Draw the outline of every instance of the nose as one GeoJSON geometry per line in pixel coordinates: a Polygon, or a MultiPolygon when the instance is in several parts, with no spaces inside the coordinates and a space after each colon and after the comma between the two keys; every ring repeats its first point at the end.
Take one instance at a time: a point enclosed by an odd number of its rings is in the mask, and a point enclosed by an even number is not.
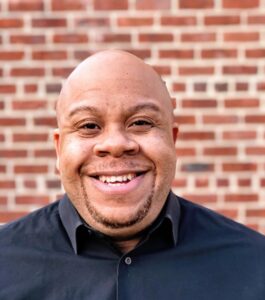
{"type": "Polygon", "coordinates": [[[102,135],[100,139],[96,144],[94,147],[94,152],[97,156],[101,156],[102,157],[108,155],[110,155],[114,157],[120,157],[127,154],[128,155],[133,155],[139,152],[139,144],[133,139],[124,131],[119,129],[111,129],[113,130],[109,130],[103,134],[102,135]]]}

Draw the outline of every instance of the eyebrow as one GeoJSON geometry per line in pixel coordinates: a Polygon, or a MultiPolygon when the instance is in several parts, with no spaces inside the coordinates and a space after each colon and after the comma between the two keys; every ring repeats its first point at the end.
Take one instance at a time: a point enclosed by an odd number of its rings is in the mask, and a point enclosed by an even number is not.
{"type": "MultiPolygon", "coordinates": [[[[140,111],[145,110],[151,110],[156,112],[160,112],[160,107],[153,103],[142,103],[131,107],[130,107],[126,110],[126,114],[131,115],[140,111]]],[[[93,114],[100,114],[99,109],[93,106],[85,105],[81,105],[71,110],[69,114],[69,117],[71,117],[76,114],[79,113],[85,112],[89,112],[93,114]]]]}

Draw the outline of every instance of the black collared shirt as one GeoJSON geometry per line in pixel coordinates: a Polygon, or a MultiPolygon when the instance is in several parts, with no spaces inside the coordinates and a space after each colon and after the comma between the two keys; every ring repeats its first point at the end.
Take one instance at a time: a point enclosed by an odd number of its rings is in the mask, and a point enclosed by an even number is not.
{"type": "Polygon", "coordinates": [[[144,240],[133,250],[126,254],[120,253],[107,237],[95,231],[83,222],[67,197],[31,214],[24,218],[4,226],[0,233],[0,300],[86,300],[103,300],[107,299],[138,300],[174,299],[189,300],[265,300],[265,237],[211,211],[180,198],[171,193],[159,217],[146,232],[144,240]]]}

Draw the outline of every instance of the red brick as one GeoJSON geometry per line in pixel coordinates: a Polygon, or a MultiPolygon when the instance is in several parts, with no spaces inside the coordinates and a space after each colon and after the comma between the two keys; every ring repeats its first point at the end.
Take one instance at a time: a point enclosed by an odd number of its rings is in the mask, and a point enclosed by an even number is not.
{"type": "Polygon", "coordinates": [[[48,171],[48,166],[44,165],[16,165],[14,168],[15,173],[20,174],[38,174],[47,173],[48,171]]]}
{"type": "Polygon", "coordinates": [[[3,208],[6,207],[8,202],[8,198],[5,196],[0,196],[0,204],[3,208]]]}
{"type": "Polygon", "coordinates": [[[7,169],[6,171],[6,166],[4,165],[0,165],[0,173],[6,173],[7,169]]]}
{"type": "Polygon", "coordinates": [[[184,140],[188,141],[195,140],[211,140],[215,139],[215,135],[214,132],[208,131],[180,131],[178,136],[179,140],[184,140]]]}
{"type": "Polygon", "coordinates": [[[171,75],[172,71],[171,70],[171,66],[161,65],[152,65],[152,66],[155,70],[156,72],[162,76],[163,75],[171,75]]]}
{"type": "Polygon", "coordinates": [[[54,149],[38,149],[34,151],[34,157],[50,158],[56,158],[56,153],[54,149]]]}
{"type": "MultiPolygon", "coordinates": [[[[72,11],[77,10],[81,11],[85,9],[86,1],[80,0],[74,0],[76,1],[70,0],[59,0],[61,1],[55,0],[51,0],[51,6],[52,10],[57,11],[72,11]]],[[[96,1],[98,0],[94,0],[96,1]]]]}
{"type": "Polygon", "coordinates": [[[265,56],[265,49],[263,48],[261,49],[248,49],[245,51],[247,59],[248,58],[264,58],[265,56]]]}
{"type": "Polygon", "coordinates": [[[237,98],[235,99],[225,99],[224,103],[226,108],[258,108],[260,103],[258,98],[237,98]]]}
{"type": "Polygon", "coordinates": [[[193,87],[194,91],[202,92],[206,92],[207,90],[207,84],[205,83],[194,83],[193,87]]]}
{"type": "Polygon", "coordinates": [[[246,150],[245,149],[247,155],[260,155],[264,156],[265,154],[265,147],[260,146],[257,146],[253,147],[247,147],[246,150]]]}
{"type": "Polygon", "coordinates": [[[37,117],[39,118],[34,118],[34,124],[37,126],[45,126],[54,127],[54,129],[57,125],[56,117],[37,117]]]}
{"type": "Polygon", "coordinates": [[[174,82],[172,86],[173,91],[176,92],[181,92],[186,90],[186,85],[187,84],[183,83],[174,82]]]}
{"type": "Polygon", "coordinates": [[[24,118],[10,118],[6,117],[4,118],[0,118],[0,126],[22,126],[26,124],[26,119],[24,118]]]}
{"type": "Polygon", "coordinates": [[[0,142],[4,142],[6,139],[5,140],[5,135],[0,133],[0,142]]]}
{"type": "Polygon", "coordinates": [[[233,147],[206,147],[205,149],[204,147],[203,153],[204,155],[213,156],[233,156],[237,155],[237,148],[233,147]]]}
{"type": "Polygon", "coordinates": [[[99,27],[106,27],[110,26],[110,19],[106,17],[82,17],[80,18],[76,18],[74,22],[76,27],[90,27],[88,28],[94,27],[98,28],[99,27]]]}
{"type": "Polygon", "coordinates": [[[236,91],[248,91],[249,87],[249,84],[245,82],[237,82],[236,85],[236,91]]]}
{"type": "Polygon", "coordinates": [[[215,210],[220,214],[222,214],[222,215],[231,219],[232,219],[236,220],[238,216],[238,212],[237,209],[231,209],[227,208],[229,209],[219,209],[215,210]]]}
{"type": "Polygon", "coordinates": [[[142,42],[172,42],[174,38],[173,34],[169,33],[151,33],[147,34],[139,34],[139,41],[142,42]]]}
{"type": "Polygon", "coordinates": [[[72,71],[73,71],[74,67],[54,67],[52,70],[52,72],[53,76],[57,76],[66,78],[66,76],[67,78],[72,71]]]}
{"type": "Polygon", "coordinates": [[[182,187],[186,187],[187,185],[187,180],[182,178],[183,179],[176,178],[178,179],[174,179],[172,185],[174,187],[180,187],[178,188],[182,187]]]}
{"type": "Polygon", "coordinates": [[[218,15],[214,16],[206,16],[204,20],[205,25],[212,26],[220,25],[225,26],[232,25],[236,25],[240,23],[240,16],[236,15],[218,15]]]}
{"type": "Polygon", "coordinates": [[[51,94],[49,93],[54,93],[58,94],[60,92],[61,88],[61,84],[53,83],[49,84],[46,84],[46,93],[51,94]]]}
{"type": "Polygon", "coordinates": [[[16,11],[20,12],[25,11],[43,11],[44,9],[44,0],[29,0],[25,1],[9,1],[8,9],[11,11],[16,11]]]}
{"type": "Polygon", "coordinates": [[[263,115],[248,115],[245,117],[245,121],[246,123],[261,124],[265,123],[265,114],[263,115]]]}
{"type": "Polygon", "coordinates": [[[18,18],[3,18],[3,16],[0,20],[0,28],[19,28],[23,27],[24,23],[24,21],[22,19],[18,18]]]}
{"type": "Polygon", "coordinates": [[[49,197],[47,196],[37,196],[39,195],[33,196],[29,195],[25,195],[23,196],[16,196],[15,199],[16,204],[39,204],[44,205],[49,203],[49,197]]]}
{"type": "Polygon", "coordinates": [[[197,20],[195,16],[162,16],[161,19],[161,24],[165,26],[193,26],[197,24],[197,20]]]}
{"type": "Polygon", "coordinates": [[[47,51],[49,50],[45,50],[41,51],[33,51],[32,54],[32,58],[35,60],[63,60],[67,59],[67,52],[63,50],[57,50],[51,51],[53,50],[47,51]]]}
{"type": "Polygon", "coordinates": [[[251,15],[253,16],[248,16],[248,24],[258,25],[261,24],[259,25],[265,24],[265,15],[251,15]]]}
{"type": "Polygon", "coordinates": [[[18,67],[14,67],[16,68],[12,68],[10,72],[10,75],[16,77],[35,77],[44,76],[45,74],[45,70],[44,68],[32,67],[22,67],[24,68],[18,67]]]}
{"type": "Polygon", "coordinates": [[[196,150],[194,148],[190,148],[186,147],[184,148],[177,147],[176,152],[177,157],[184,156],[195,156],[196,154],[196,150]]]}
{"type": "Polygon", "coordinates": [[[224,41],[227,42],[246,42],[255,41],[259,41],[259,36],[260,38],[259,32],[231,32],[227,33],[224,33],[224,41]]]}
{"type": "Polygon", "coordinates": [[[170,9],[171,7],[171,0],[162,0],[164,1],[158,0],[136,0],[136,9],[141,10],[161,10],[170,9]]]}
{"type": "Polygon", "coordinates": [[[0,189],[11,189],[15,188],[16,185],[14,180],[0,180],[0,189]]]}
{"type": "Polygon", "coordinates": [[[218,178],[216,182],[217,187],[228,187],[229,185],[229,180],[225,178],[218,178]]]}
{"type": "Polygon", "coordinates": [[[260,217],[264,218],[265,216],[265,209],[263,208],[259,208],[261,209],[247,209],[246,212],[246,216],[249,217],[260,217]]]}
{"type": "Polygon", "coordinates": [[[135,49],[124,49],[124,50],[129,52],[134,55],[139,57],[139,58],[143,59],[143,60],[151,57],[151,50],[149,49],[137,49],[133,48],[135,49]]]}
{"type": "Polygon", "coordinates": [[[235,49],[205,49],[201,51],[201,54],[202,58],[206,59],[210,59],[227,58],[236,58],[237,56],[237,50],[235,49]]]}
{"type": "Polygon", "coordinates": [[[24,52],[22,51],[0,51],[0,60],[20,60],[24,58],[24,52]]]}
{"type": "MultiPolygon", "coordinates": [[[[97,10],[105,10],[109,11],[118,10],[127,10],[128,8],[128,0],[107,0],[109,1],[101,0],[93,0],[94,5],[94,9],[97,10]]],[[[55,1],[57,0],[53,0],[55,1]]]]}
{"type": "Polygon", "coordinates": [[[17,133],[13,134],[13,141],[16,142],[32,142],[30,143],[37,142],[47,142],[49,137],[47,133],[32,133],[29,132],[25,133],[17,133]]]}
{"type": "Polygon", "coordinates": [[[257,169],[257,164],[255,163],[243,163],[237,162],[239,163],[224,163],[222,169],[226,172],[247,172],[256,171],[257,169]]]}
{"type": "Polygon", "coordinates": [[[35,180],[24,180],[23,185],[25,188],[30,189],[35,189],[37,186],[37,184],[35,180]]]}
{"type": "Polygon", "coordinates": [[[27,213],[28,215],[28,211],[0,211],[0,223],[5,223],[10,222],[14,220],[22,217],[26,215],[27,213]]]}
{"type": "Polygon", "coordinates": [[[55,34],[53,37],[53,42],[56,43],[68,43],[72,44],[77,43],[86,43],[88,42],[88,38],[87,34],[84,34],[68,33],[66,34],[55,34]]]}
{"type": "Polygon", "coordinates": [[[232,115],[207,115],[203,116],[203,123],[208,124],[233,124],[238,122],[238,116],[232,115]]]}
{"type": "Polygon", "coordinates": [[[49,28],[66,27],[67,25],[67,19],[63,18],[39,18],[35,19],[32,19],[32,27],[49,28]]]}
{"type": "Polygon", "coordinates": [[[205,67],[199,66],[201,67],[195,66],[191,66],[193,67],[179,67],[179,74],[181,75],[188,76],[193,75],[191,76],[198,75],[198,76],[205,75],[213,75],[214,73],[214,67],[205,67]]]}
{"type": "Polygon", "coordinates": [[[93,54],[93,52],[92,51],[84,50],[75,50],[74,53],[74,58],[79,60],[83,60],[89,57],[89,56],[93,54]]]}
{"type": "Polygon", "coordinates": [[[96,41],[98,42],[111,43],[117,42],[121,43],[126,42],[126,43],[131,42],[131,36],[130,34],[126,34],[120,33],[122,34],[115,33],[117,34],[108,33],[104,33],[106,34],[103,34],[99,37],[98,37],[96,41]]]}
{"type": "Polygon", "coordinates": [[[181,41],[184,42],[193,42],[191,43],[198,42],[198,43],[205,42],[212,42],[216,40],[216,33],[211,32],[209,33],[204,33],[206,32],[201,33],[197,33],[197,32],[195,33],[182,33],[181,36],[181,41]]]}
{"type": "Polygon", "coordinates": [[[192,59],[194,56],[194,51],[190,49],[185,50],[183,49],[180,50],[178,49],[174,50],[160,50],[159,53],[159,57],[161,58],[165,58],[182,59],[192,59]]]}
{"type": "Polygon", "coordinates": [[[181,106],[184,108],[213,108],[217,107],[217,101],[214,99],[183,99],[181,102],[181,106]]]}
{"type": "Polygon", "coordinates": [[[195,181],[195,186],[199,188],[209,187],[207,186],[209,186],[209,182],[208,178],[197,178],[195,181]]]}
{"type": "Polygon", "coordinates": [[[11,94],[16,92],[16,86],[12,84],[0,84],[0,94],[11,94]]]}
{"type": "Polygon", "coordinates": [[[197,1],[191,0],[179,0],[179,8],[184,9],[199,9],[214,8],[214,0],[195,0],[197,1]]]}
{"type": "Polygon", "coordinates": [[[243,187],[250,187],[252,183],[251,181],[252,180],[248,178],[244,178],[242,179],[238,179],[238,186],[243,187]]]}
{"type": "Polygon", "coordinates": [[[256,139],[257,133],[254,131],[244,131],[242,130],[238,131],[234,131],[228,130],[230,131],[224,131],[223,134],[222,138],[228,140],[251,140],[256,139]]]}
{"type": "Polygon", "coordinates": [[[10,35],[10,42],[13,44],[41,44],[45,43],[45,36],[43,35],[38,35],[30,34],[32,35],[24,34],[12,34],[14,35],[10,35]]]}
{"type": "Polygon", "coordinates": [[[47,107],[47,103],[46,101],[36,100],[16,100],[12,101],[12,108],[15,110],[34,110],[34,111],[38,109],[42,109],[47,107]]]}
{"type": "Polygon", "coordinates": [[[228,89],[228,84],[226,83],[217,83],[214,85],[215,91],[220,92],[226,92],[228,89]]]}
{"type": "Polygon", "coordinates": [[[228,9],[248,9],[255,8],[259,7],[259,0],[222,0],[223,6],[223,8],[228,9]]]}
{"type": "Polygon", "coordinates": [[[20,158],[27,157],[28,155],[26,150],[15,150],[11,148],[9,149],[3,149],[5,150],[0,149],[0,157],[5,158],[20,158]]]}
{"type": "Polygon", "coordinates": [[[250,202],[257,201],[258,199],[258,195],[256,194],[228,194],[226,195],[225,196],[225,201],[228,202],[250,202]]]}
{"type": "Polygon", "coordinates": [[[178,115],[180,116],[175,116],[175,118],[174,118],[176,123],[181,124],[195,124],[195,116],[193,115],[178,115]]]}
{"type": "Polygon", "coordinates": [[[246,75],[257,74],[257,66],[238,65],[227,65],[229,66],[224,66],[222,70],[223,74],[230,75],[246,75]]]}
{"type": "Polygon", "coordinates": [[[24,87],[24,92],[27,93],[36,93],[38,91],[38,87],[37,84],[25,84],[24,87]]]}
{"type": "Polygon", "coordinates": [[[155,20],[151,17],[119,17],[118,16],[117,21],[118,26],[125,27],[138,27],[149,26],[153,25],[154,21],[155,20]]]}
{"type": "Polygon", "coordinates": [[[61,188],[61,181],[59,180],[47,180],[46,183],[46,187],[49,189],[57,189],[61,188]]]}

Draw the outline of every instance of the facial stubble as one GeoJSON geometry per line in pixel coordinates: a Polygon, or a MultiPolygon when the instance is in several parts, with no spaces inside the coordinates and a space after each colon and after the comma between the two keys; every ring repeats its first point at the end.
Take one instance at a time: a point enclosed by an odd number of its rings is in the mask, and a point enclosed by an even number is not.
{"type": "Polygon", "coordinates": [[[121,221],[111,219],[106,217],[98,211],[95,207],[91,202],[89,196],[86,191],[85,185],[82,179],[80,180],[81,184],[81,187],[83,199],[84,202],[88,212],[93,219],[98,223],[103,225],[105,227],[111,229],[121,229],[130,227],[136,224],[141,222],[148,214],[150,210],[153,200],[154,192],[155,180],[154,180],[152,185],[150,194],[141,205],[137,211],[130,219],[123,222],[121,221]]]}

